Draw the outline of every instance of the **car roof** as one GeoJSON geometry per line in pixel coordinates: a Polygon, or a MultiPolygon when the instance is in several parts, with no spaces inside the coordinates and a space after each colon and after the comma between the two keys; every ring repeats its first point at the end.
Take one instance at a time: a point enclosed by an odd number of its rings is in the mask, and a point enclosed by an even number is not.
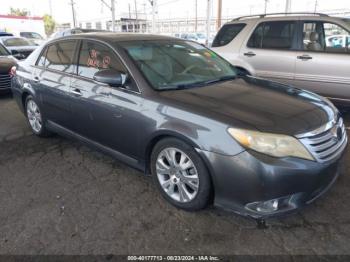
{"type": "Polygon", "coordinates": [[[302,15],[295,13],[296,14],[290,13],[291,14],[281,13],[275,13],[270,14],[267,14],[246,16],[238,17],[226,23],[229,24],[241,23],[250,22],[259,22],[275,20],[299,20],[304,19],[308,20],[313,19],[317,20],[321,19],[334,20],[344,20],[344,18],[340,17],[329,16],[325,14],[321,14],[317,13],[313,14],[306,14],[302,15]]]}
{"type": "Polygon", "coordinates": [[[148,34],[132,33],[125,33],[105,32],[95,32],[91,33],[85,33],[70,35],[55,39],[53,41],[57,40],[70,39],[94,39],[103,41],[108,42],[115,42],[134,41],[138,41],[159,40],[174,40],[179,41],[179,39],[174,37],[169,36],[157,35],[148,34]]]}

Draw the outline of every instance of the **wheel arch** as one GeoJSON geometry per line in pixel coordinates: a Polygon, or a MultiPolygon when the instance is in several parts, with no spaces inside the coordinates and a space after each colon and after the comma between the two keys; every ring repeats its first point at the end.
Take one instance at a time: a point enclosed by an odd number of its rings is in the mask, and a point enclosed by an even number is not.
{"type": "Polygon", "coordinates": [[[151,173],[151,155],[154,148],[157,143],[162,140],[168,138],[175,138],[180,140],[184,142],[193,147],[202,161],[209,175],[211,184],[212,184],[212,195],[210,201],[211,202],[213,202],[215,195],[215,189],[214,184],[215,186],[214,178],[212,174],[212,169],[208,166],[208,162],[207,159],[204,159],[203,155],[199,153],[197,149],[202,149],[199,145],[189,138],[183,135],[173,131],[163,131],[155,134],[149,141],[146,147],[145,154],[145,173],[148,175],[152,174],[151,173]]]}

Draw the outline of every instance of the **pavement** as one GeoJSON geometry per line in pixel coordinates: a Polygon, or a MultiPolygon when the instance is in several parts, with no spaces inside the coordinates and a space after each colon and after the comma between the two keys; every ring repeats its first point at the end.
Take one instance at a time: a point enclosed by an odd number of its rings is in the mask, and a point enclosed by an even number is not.
{"type": "MultiPolygon", "coordinates": [[[[341,175],[336,183],[325,196],[298,213],[284,218],[269,220],[267,229],[258,229],[255,221],[211,207],[203,211],[191,213],[175,209],[161,197],[151,179],[113,159],[70,140],[57,136],[49,138],[38,138],[31,133],[25,119],[10,96],[0,97],[0,254],[25,254],[29,255],[46,254],[149,254],[157,255],[178,254],[214,254],[219,255],[240,254],[273,255],[277,254],[300,255],[312,254],[317,255],[350,254],[350,182],[349,171],[350,165],[349,152],[341,175]]],[[[350,125],[350,114],[344,114],[346,124],[350,125]]]]}

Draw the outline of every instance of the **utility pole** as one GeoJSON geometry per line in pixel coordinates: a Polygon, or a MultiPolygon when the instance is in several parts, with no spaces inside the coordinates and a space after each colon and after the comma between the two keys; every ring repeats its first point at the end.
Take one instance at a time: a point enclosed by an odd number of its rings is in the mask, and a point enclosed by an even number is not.
{"type": "Polygon", "coordinates": [[[221,27],[222,11],[222,0],[218,0],[218,7],[217,22],[217,29],[218,31],[221,27]]]}
{"type": "Polygon", "coordinates": [[[267,12],[267,10],[268,0],[265,0],[264,14],[268,13],[267,12]]]}
{"type": "Polygon", "coordinates": [[[206,38],[207,36],[206,42],[207,46],[209,45],[209,41],[211,29],[211,12],[212,0],[207,0],[207,15],[206,28],[207,26],[206,31],[206,38]]]}
{"type": "Polygon", "coordinates": [[[290,13],[291,11],[291,0],[286,0],[285,14],[286,13],[290,13]]]}
{"type": "Polygon", "coordinates": [[[138,19],[137,6],[137,2],[138,1],[134,0],[135,10],[135,17],[137,21],[138,19]]]}
{"type": "Polygon", "coordinates": [[[156,29],[155,28],[155,19],[157,4],[157,0],[149,0],[150,3],[152,7],[152,33],[155,33],[156,29]]]}
{"type": "Polygon", "coordinates": [[[318,0],[315,0],[314,13],[318,12],[317,11],[318,4],[318,0]]]}
{"type": "Polygon", "coordinates": [[[110,6],[104,1],[106,0],[101,0],[101,2],[111,10],[112,22],[112,31],[115,32],[115,0],[111,0],[111,4],[110,6]]]}
{"type": "Polygon", "coordinates": [[[113,0],[111,0],[111,5],[112,21],[112,31],[115,32],[115,1],[113,0]]]}
{"type": "Polygon", "coordinates": [[[197,32],[198,24],[198,0],[195,0],[195,32],[197,32]]]}
{"type": "Polygon", "coordinates": [[[128,7],[129,19],[131,19],[131,7],[129,2],[128,7]]]}
{"type": "Polygon", "coordinates": [[[75,29],[76,25],[76,20],[75,7],[74,9],[75,2],[72,0],[70,2],[71,7],[72,5],[72,10],[73,22],[73,26],[75,29]]]}

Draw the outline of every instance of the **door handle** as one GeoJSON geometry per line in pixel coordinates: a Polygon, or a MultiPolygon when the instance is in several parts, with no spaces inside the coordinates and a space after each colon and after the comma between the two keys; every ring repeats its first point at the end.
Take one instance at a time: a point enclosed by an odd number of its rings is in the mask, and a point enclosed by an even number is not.
{"type": "Polygon", "coordinates": [[[308,55],[304,55],[300,56],[297,56],[297,59],[304,60],[308,60],[312,59],[312,57],[308,55]]]}
{"type": "Polygon", "coordinates": [[[72,91],[71,89],[71,93],[75,95],[76,96],[82,96],[82,94],[80,90],[76,88],[75,87],[72,91]]]}
{"type": "Polygon", "coordinates": [[[256,56],[256,54],[252,52],[248,52],[243,54],[245,55],[243,56],[251,57],[256,56]]]}
{"type": "Polygon", "coordinates": [[[34,76],[33,81],[36,83],[40,82],[40,78],[38,76],[34,76]]]}

